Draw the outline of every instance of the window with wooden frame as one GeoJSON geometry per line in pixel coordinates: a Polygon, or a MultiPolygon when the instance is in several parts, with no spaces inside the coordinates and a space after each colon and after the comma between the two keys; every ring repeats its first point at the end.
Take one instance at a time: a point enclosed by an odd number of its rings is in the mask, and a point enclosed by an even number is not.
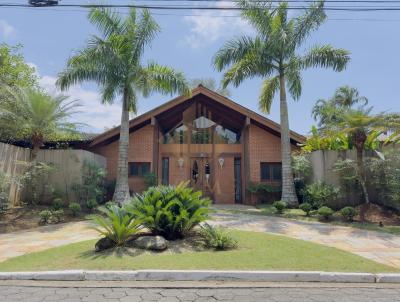
{"type": "Polygon", "coordinates": [[[260,177],[261,181],[266,181],[281,182],[282,180],[282,165],[283,164],[274,162],[275,163],[261,162],[260,165],[260,177]]]}
{"type": "Polygon", "coordinates": [[[150,163],[148,162],[130,162],[129,165],[129,176],[138,176],[142,177],[150,172],[150,163]]]}

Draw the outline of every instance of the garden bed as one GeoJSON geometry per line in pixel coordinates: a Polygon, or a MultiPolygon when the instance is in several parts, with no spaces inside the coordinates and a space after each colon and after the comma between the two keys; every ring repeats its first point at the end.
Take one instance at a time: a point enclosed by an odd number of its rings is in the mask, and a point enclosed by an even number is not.
{"type": "Polygon", "coordinates": [[[81,242],[13,258],[0,263],[0,271],[33,271],[74,269],[107,270],[165,269],[181,269],[234,270],[288,270],[311,271],[376,272],[398,272],[398,269],[380,264],[353,254],[333,248],[295,239],[262,233],[238,231],[231,231],[231,235],[238,240],[238,248],[226,251],[216,251],[208,249],[199,249],[187,241],[176,241],[170,242],[170,248],[162,252],[153,252],[130,247],[116,248],[99,253],[94,252],[95,240],[81,242]]]}
{"type": "MultiPolygon", "coordinates": [[[[0,234],[8,233],[18,231],[36,228],[40,226],[40,218],[39,214],[40,212],[49,208],[48,206],[40,205],[33,206],[33,205],[11,208],[6,211],[5,213],[0,215],[0,234]]],[[[63,215],[63,222],[68,222],[85,220],[85,215],[82,215],[75,217],[71,215],[63,215]]]]}

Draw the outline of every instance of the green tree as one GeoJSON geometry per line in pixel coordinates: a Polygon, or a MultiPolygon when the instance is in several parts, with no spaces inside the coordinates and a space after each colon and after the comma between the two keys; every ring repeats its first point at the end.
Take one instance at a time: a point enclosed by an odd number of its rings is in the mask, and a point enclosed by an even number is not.
{"type": "Polygon", "coordinates": [[[28,65],[25,61],[23,56],[20,52],[22,45],[10,46],[4,43],[0,45],[0,82],[2,85],[14,87],[31,88],[38,87],[37,78],[35,72],[35,68],[28,65]]]}
{"type": "Polygon", "coordinates": [[[102,88],[102,103],[112,103],[117,96],[122,96],[122,106],[116,186],[113,200],[121,204],[129,199],[128,172],[129,120],[129,112],[137,112],[137,93],[141,92],[145,98],[152,92],[168,93],[172,94],[177,92],[187,94],[191,93],[183,74],[168,67],[159,65],[153,62],[143,66],[141,61],[145,49],[151,42],[160,29],[158,25],[147,10],[142,10],[138,17],[135,9],[130,9],[128,16],[124,20],[117,12],[106,9],[92,9],[89,14],[89,20],[102,32],[102,37],[94,35],[90,39],[87,46],[68,61],[67,68],[60,75],[57,83],[61,89],[66,89],[76,83],[89,80],[96,81],[102,88]]]}
{"type": "Polygon", "coordinates": [[[35,160],[39,149],[45,141],[55,140],[72,135],[77,135],[76,130],[76,125],[68,121],[72,114],[76,113],[75,109],[79,106],[77,101],[68,101],[68,96],[51,96],[39,91],[28,89],[23,90],[15,88],[13,89],[7,89],[9,102],[0,103],[0,127],[2,135],[10,140],[29,140],[32,147],[31,159],[35,160]]]}
{"type": "MultiPolygon", "coordinates": [[[[361,219],[364,220],[365,212],[368,208],[370,203],[369,195],[367,190],[364,160],[364,151],[366,148],[369,137],[376,137],[384,133],[397,131],[400,119],[400,116],[396,114],[386,114],[382,113],[378,114],[371,114],[372,107],[370,108],[350,109],[342,115],[342,120],[338,125],[338,131],[347,134],[349,138],[356,150],[356,165],[355,170],[358,182],[359,182],[363,193],[364,203],[361,209],[360,214],[361,219]]],[[[325,134],[329,137],[333,132],[328,130],[325,134]]]]}
{"type": "Polygon", "coordinates": [[[337,89],[334,94],[333,97],[327,100],[321,99],[317,101],[312,110],[312,115],[314,120],[318,121],[318,126],[322,129],[327,128],[331,128],[340,123],[345,112],[349,109],[356,105],[360,107],[365,107],[368,103],[368,99],[365,97],[360,95],[357,89],[348,86],[344,86],[337,89]]]}
{"type": "Polygon", "coordinates": [[[226,87],[218,87],[217,82],[212,78],[195,78],[190,80],[189,85],[192,88],[194,88],[198,86],[198,85],[202,85],[207,88],[214,91],[223,96],[228,97],[231,95],[229,89],[226,87]]]}
{"type": "Polygon", "coordinates": [[[280,2],[277,7],[275,2],[253,1],[241,0],[237,3],[242,10],[242,16],[253,26],[257,33],[256,37],[248,36],[243,36],[227,42],[217,53],[214,58],[214,64],[218,71],[228,68],[224,75],[223,84],[225,88],[230,82],[237,86],[245,79],[258,76],[264,79],[259,100],[261,110],[268,113],[276,92],[279,90],[280,100],[281,146],[282,158],[282,200],[291,205],[297,205],[298,203],[293,182],[293,176],[291,166],[291,149],[289,133],[289,126],[286,88],[295,100],[299,99],[302,89],[301,71],[313,67],[331,68],[336,71],[340,71],[345,68],[349,60],[349,53],[342,49],[336,49],[330,45],[314,46],[307,52],[303,54],[299,53],[307,37],[321,25],[326,18],[324,11],[324,0],[312,5],[300,16],[288,18],[288,2],[280,2]]]}

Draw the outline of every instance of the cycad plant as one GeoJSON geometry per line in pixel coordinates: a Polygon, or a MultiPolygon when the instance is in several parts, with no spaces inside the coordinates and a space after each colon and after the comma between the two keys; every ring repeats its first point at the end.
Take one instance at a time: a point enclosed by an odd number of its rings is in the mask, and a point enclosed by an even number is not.
{"type": "Polygon", "coordinates": [[[93,35],[85,48],[80,51],[68,61],[67,68],[59,75],[58,84],[62,89],[67,89],[73,84],[85,81],[96,81],[101,87],[102,103],[113,103],[116,97],[121,97],[122,106],[116,186],[113,200],[120,204],[129,200],[128,171],[129,122],[129,112],[137,112],[138,92],[146,97],[155,92],[172,94],[177,92],[185,94],[190,93],[187,83],[182,73],[176,71],[169,67],[159,65],[153,62],[143,65],[142,60],[145,48],[149,45],[160,30],[159,26],[151,16],[148,10],[142,10],[139,16],[134,8],[130,9],[128,16],[124,19],[116,11],[101,9],[91,9],[89,19],[99,30],[102,36],[93,35]]]}
{"type": "Polygon", "coordinates": [[[290,94],[296,101],[301,96],[302,88],[301,71],[313,67],[331,68],[336,71],[340,71],[345,68],[349,59],[349,53],[342,49],[336,49],[330,45],[314,46],[307,52],[302,54],[299,50],[303,47],[307,37],[321,25],[326,18],[324,11],[324,1],[319,1],[308,8],[302,15],[291,18],[288,17],[288,3],[284,1],[280,2],[266,1],[239,0],[238,5],[242,10],[242,17],[250,23],[256,31],[256,36],[243,36],[227,42],[217,53],[214,58],[214,65],[218,71],[228,68],[224,75],[223,82],[224,87],[231,83],[237,86],[246,79],[254,77],[261,77],[264,81],[262,85],[259,101],[260,110],[269,113],[272,102],[277,91],[279,91],[280,101],[281,144],[282,160],[282,200],[292,206],[298,204],[293,181],[293,176],[291,168],[291,149],[289,133],[289,126],[286,90],[288,88],[290,94]]]}
{"type": "Polygon", "coordinates": [[[107,208],[99,208],[103,215],[92,215],[92,220],[97,226],[93,228],[100,233],[100,234],[114,242],[117,246],[121,246],[131,239],[131,237],[139,232],[142,228],[140,222],[132,217],[124,208],[121,208],[116,205],[112,205],[107,208]]]}
{"type": "Polygon", "coordinates": [[[71,123],[68,119],[76,112],[79,105],[77,101],[69,101],[67,96],[60,95],[58,96],[51,96],[40,91],[27,89],[10,88],[5,90],[7,91],[7,102],[0,102],[0,124],[1,132],[8,133],[10,140],[26,139],[30,142],[32,147],[31,157],[32,161],[36,159],[38,151],[45,141],[65,139],[79,136],[76,130],[77,124],[71,123]]]}
{"type": "Polygon", "coordinates": [[[137,195],[127,207],[129,212],[154,234],[163,236],[170,240],[182,238],[191,230],[200,223],[204,221],[208,218],[210,201],[208,198],[202,198],[202,191],[194,192],[192,188],[189,188],[187,182],[183,182],[175,187],[171,186],[165,186],[151,187],[141,195],[137,195]]]}

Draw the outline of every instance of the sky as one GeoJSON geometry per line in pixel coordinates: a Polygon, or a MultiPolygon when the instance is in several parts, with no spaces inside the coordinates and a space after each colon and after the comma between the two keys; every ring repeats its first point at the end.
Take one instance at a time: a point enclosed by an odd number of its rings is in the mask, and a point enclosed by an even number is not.
{"type": "MultiPolygon", "coordinates": [[[[329,12],[327,21],[306,41],[300,53],[316,45],[328,44],[351,51],[351,60],[345,71],[338,73],[331,70],[311,69],[303,72],[303,93],[297,102],[288,97],[290,128],[304,135],[308,134],[315,121],[311,118],[311,108],[318,99],[330,97],[338,87],[345,85],[356,87],[360,93],[368,98],[375,112],[387,111],[400,112],[400,102],[397,89],[400,85],[400,11],[386,12],[329,12]]],[[[13,45],[20,43],[23,47],[22,51],[27,62],[35,67],[40,79],[40,84],[51,93],[58,93],[54,85],[58,73],[64,69],[67,59],[84,46],[90,35],[98,33],[87,19],[87,10],[80,8],[8,8],[0,7],[0,41],[13,45]]],[[[220,82],[222,73],[217,72],[211,64],[213,56],[225,41],[244,34],[253,34],[252,28],[240,18],[232,17],[238,13],[230,11],[158,11],[152,11],[162,30],[145,54],[144,62],[152,61],[171,66],[185,73],[187,79],[211,77],[220,82]]],[[[80,113],[73,117],[74,121],[85,123],[84,130],[97,133],[119,124],[121,110],[118,98],[113,105],[101,105],[98,86],[90,82],[74,86],[64,93],[81,102],[80,113]]],[[[237,88],[229,86],[232,100],[258,112],[258,98],[262,79],[255,78],[245,81],[237,88]]],[[[143,113],[173,98],[173,96],[155,94],[147,98],[139,97],[138,114],[143,113]]],[[[279,101],[276,97],[268,118],[279,123],[279,101]]],[[[77,3],[107,3],[106,1],[62,0],[62,4],[77,3]]],[[[23,3],[28,2],[23,0],[0,0],[0,3],[23,3]]],[[[134,3],[129,0],[115,0],[111,3],[134,3]]],[[[215,4],[222,6],[227,4],[220,1],[215,4]]],[[[135,3],[145,3],[146,1],[135,1],[135,3]]]]}

